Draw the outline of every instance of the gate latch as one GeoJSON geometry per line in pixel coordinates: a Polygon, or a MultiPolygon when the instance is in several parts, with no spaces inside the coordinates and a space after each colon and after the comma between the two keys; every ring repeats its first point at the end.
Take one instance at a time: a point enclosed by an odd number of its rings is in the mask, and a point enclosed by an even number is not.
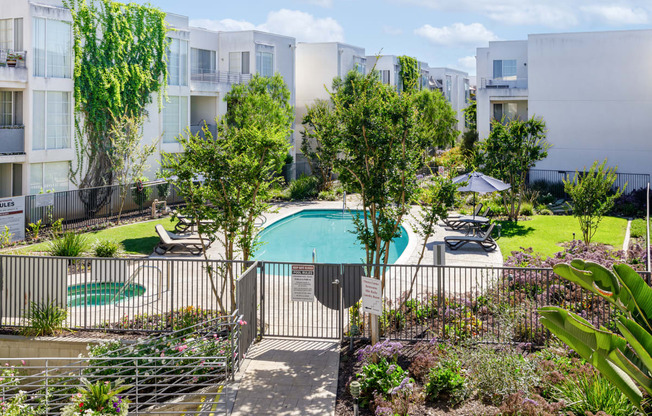
{"type": "Polygon", "coordinates": [[[336,279],[330,284],[335,285],[339,285],[340,283],[339,279],[336,279]]]}

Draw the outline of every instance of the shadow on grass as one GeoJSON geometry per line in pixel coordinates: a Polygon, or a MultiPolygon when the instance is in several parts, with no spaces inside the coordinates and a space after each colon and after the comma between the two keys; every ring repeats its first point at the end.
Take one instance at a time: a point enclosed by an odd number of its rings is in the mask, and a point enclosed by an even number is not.
{"type": "Polygon", "coordinates": [[[516,223],[512,221],[500,221],[501,227],[501,236],[509,238],[510,237],[521,237],[526,236],[534,232],[535,228],[527,225],[527,222],[520,222],[516,223]]]}
{"type": "Polygon", "coordinates": [[[125,239],[122,241],[125,251],[131,253],[136,253],[145,255],[149,255],[153,253],[154,248],[160,240],[158,236],[152,236],[150,237],[145,237],[125,239]]]}

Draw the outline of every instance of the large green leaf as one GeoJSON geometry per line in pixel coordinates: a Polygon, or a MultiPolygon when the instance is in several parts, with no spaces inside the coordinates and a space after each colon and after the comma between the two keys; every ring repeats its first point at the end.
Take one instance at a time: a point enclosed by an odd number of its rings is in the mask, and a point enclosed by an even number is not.
{"type": "MultiPolygon", "coordinates": [[[[629,361],[622,352],[627,350],[627,341],[623,338],[606,330],[598,330],[587,321],[576,314],[557,307],[545,307],[539,309],[542,324],[581,356],[599,370],[602,375],[609,380],[617,387],[636,405],[640,407],[642,396],[641,392],[625,367],[625,361],[629,361]]],[[[630,363],[627,364],[632,366],[631,372],[635,372],[638,368],[638,373],[642,373],[638,367],[630,363]]]]}

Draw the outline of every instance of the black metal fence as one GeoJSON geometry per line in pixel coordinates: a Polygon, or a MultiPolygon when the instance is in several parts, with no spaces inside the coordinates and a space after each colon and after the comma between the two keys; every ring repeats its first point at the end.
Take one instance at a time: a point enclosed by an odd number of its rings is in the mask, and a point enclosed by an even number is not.
{"type": "Polygon", "coordinates": [[[144,184],[141,188],[129,185],[123,205],[119,185],[108,186],[25,196],[25,226],[29,231],[29,224],[40,222],[45,229],[61,218],[63,230],[69,230],[95,226],[117,219],[119,212],[124,219],[131,216],[149,214],[154,200],[165,201],[169,207],[183,202],[176,189],[173,185],[166,182],[144,184]]]}
{"type": "MultiPolygon", "coordinates": [[[[578,172],[574,171],[556,170],[530,169],[526,178],[526,182],[528,186],[538,188],[547,193],[557,198],[569,198],[564,189],[563,180],[573,179],[578,172]]],[[[646,188],[650,178],[650,174],[643,174],[623,173],[618,172],[612,189],[623,189],[626,184],[625,193],[628,194],[640,189],[646,188]]],[[[579,172],[580,176],[587,172],[579,172]]]]}
{"type": "MultiPolygon", "coordinates": [[[[314,297],[297,299],[293,290],[292,263],[260,262],[255,265],[214,260],[153,258],[143,259],[107,259],[0,256],[0,325],[21,327],[29,325],[29,309],[32,304],[54,302],[68,311],[67,326],[73,329],[87,329],[153,331],[173,329],[193,316],[211,317],[239,308],[248,324],[244,338],[247,345],[258,335],[319,338],[368,337],[367,317],[359,303],[362,291],[362,276],[374,275],[376,270],[385,276],[383,311],[380,318],[383,337],[403,340],[436,339],[467,339],[543,343],[549,335],[540,324],[537,309],[543,306],[557,305],[574,311],[596,325],[611,326],[611,306],[554,274],[552,270],[532,268],[393,265],[373,267],[359,264],[311,264],[314,268],[314,297]],[[237,290],[234,299],[229,289],[232,285],[237,290]]],[[[641,273],[649,285],[650,273],[641,273]]]]}

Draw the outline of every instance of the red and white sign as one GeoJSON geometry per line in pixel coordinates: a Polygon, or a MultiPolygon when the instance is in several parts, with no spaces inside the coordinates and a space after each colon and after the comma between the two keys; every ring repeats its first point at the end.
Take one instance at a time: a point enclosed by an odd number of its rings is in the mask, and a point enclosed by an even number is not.
{"type": "Polygon", "coordinates": [[[363,312],[375,315],[382,315],[382,287],[381,280],[373,278],[362,276],[362,298],[363,312]]]}
{"type": "Polygon", "coordinates": [[[291,300],[294,302],[314,302],[314,281],[315,269],[314,265],[292,265],[291,276],[291,300]]]}

